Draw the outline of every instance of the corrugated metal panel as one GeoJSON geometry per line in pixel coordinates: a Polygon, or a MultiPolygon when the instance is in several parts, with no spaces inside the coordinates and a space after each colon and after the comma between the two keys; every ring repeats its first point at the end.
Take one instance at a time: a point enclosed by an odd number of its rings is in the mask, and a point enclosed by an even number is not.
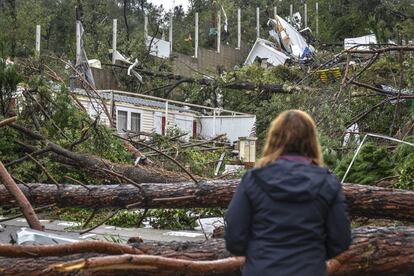
{"type": "MultiPolygon", "coordinates": [[[[155,108],[160,109],[165,109],[165,103],[160,101],[150,100],[137,97],[133,97],[129,96],[121,95],[114,93],[113,98],[114,96],[114,101],[119,104],[120,103],[124,103],[131,104],[137,106],[146,106],[155,108]]],[[[168,104],[169,110],[173,110],[183,112],[196,113],[198,112],[181,107],[177,106],[173,104],[168,104]]],[[[107,100],[111,100],[111,93],[109,92],[104,92],[100,93],[100,95],[103,99],[107,100]]],[[[85,92],[87,91],[77,89],[77,90],[72,91],[75,93],[82,96],[87,96],[89,95],[85,92]]]]}

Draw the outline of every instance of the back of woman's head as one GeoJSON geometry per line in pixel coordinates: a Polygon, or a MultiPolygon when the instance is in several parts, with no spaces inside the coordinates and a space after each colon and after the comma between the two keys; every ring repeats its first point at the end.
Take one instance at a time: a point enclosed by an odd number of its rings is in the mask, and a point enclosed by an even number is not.
{"type": "Polygon", "coordinates": [[[263,151],[263,157],[257,163],[257,167],[263,167],[276,160],[282,155],[289,154],[296,154],[304,156],[308,158],[316,165],[323,166],[323,159],[320,146],[317,135],[317,131],[315,123],[311,117],[305,112],[298,110],[288,110],[283,112],[273,120],[267,134],[266,142],[263,151]]]}

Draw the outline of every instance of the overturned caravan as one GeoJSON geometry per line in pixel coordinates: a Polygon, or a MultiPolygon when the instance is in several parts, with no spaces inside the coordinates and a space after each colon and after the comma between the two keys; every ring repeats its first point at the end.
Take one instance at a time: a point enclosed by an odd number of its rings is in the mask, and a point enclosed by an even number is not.
{"type": "MultiPolygon", "coordinates": [[[[258,61],[262,64],[264,63],[273,66],[284,65],[289,60],[302,63],[306,62],[312,55],[314,51],[313,47],[309,44],[299,31],[282,18],[278,16],[274,19],[269,19],[268,24],[271,28],[269,34],[272,39],[272,41],[260,38],[257,39],[250,52],[244,64],[249,65],[258,61]]],[[[307,27],[307,32],[311,32],[310,31],[307,27]]]]}
{"type": "Polygon", "coordinates": [[[302,60],[308,57],[313,52],[311,48],[308,44],[303,36],[291,25],[280,16],[276,16],[276,19],[270,19],[268,23],[269,27],[270,26],[274,28],[269,33],[272,38],[280,45],[280,47],[294,58],[297,59],[302,60]]]}

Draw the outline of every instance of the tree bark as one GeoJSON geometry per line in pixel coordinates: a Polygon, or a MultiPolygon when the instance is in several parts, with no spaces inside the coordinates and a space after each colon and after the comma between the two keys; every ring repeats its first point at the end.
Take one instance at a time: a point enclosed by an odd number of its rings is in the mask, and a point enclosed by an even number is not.
{"type": "MultiPolygon", "coordinates": [[[[19,185],[20,188],[33,204],[42,206],[51,204],[55,204],[59,207],[119,208],[192,208],[227,207],[240,180],[224,180],[202,181],[197,184],[190,182],[168,183],[151,183],[141,184],[141,190],[132,185],[92,185],[84,186],[68,184],[57,185],[49,184],[37,184],[19,185]]],[[[348,202],[350,215],[371,218],[381,218],[397,220],[414,221],[414,192],[403,190],[353,184],[343,184],[343,190],[348,202]]],[[[3,186],[0,186],[0,199],[1,205],[12,205],[14,199],[3,186]]]]}
{"type": "Polygon", "coordinates": [[[4,187],[12,198],[16,202],[27,221],[30,227],[30,228],[41,231],[44,229],[40,222],[34,210],[30,203],[26,197],[19,188],[11,176],[6,169],[0,160],[0,180],[4,185],[4,187]]]}
{"type": "MultiPolygon", "coordinates": [[[[358,228],[353,230],[354,238],[353,243],[348,250],[329,262],[328,271],[331,275],[411,275],[414,271],[414,227],[395,227],[387,228],[382,227],[378,228],[358,228]]],[[[230,253],[225,250],[224,240],[220,239],[212,239],[207,241],[191,242],[147,242],[131,244],[148,255],[193,261],[213,261],[230,257],[230,253]]],[[[36,257],[30,256],[26,258],[0,257],[0,270],[3,275],[61,275],[52,266],[73,261],[77,264],[85,264],[85,259],[107,257],[110,255],[91,251],[90,253],[76,254],[64,256],[50,256],[36,257]]],[[[71,275],[128,275],[140,273],[139,275],[179,275],[180,268],[174,271],[164,269],[144,270],[139,270],[130,265],[128,270],[119,268],[108,271],[93,271],[72,269],[71,275]]],[[[228,262],[227,266],[221,271],[217,269],[213,272],[207,272],[202,275],[239,275],[241,262],[228,262]]],[[[131,263],[131,258],[122,257],[126,263],[131,263]]],[[[148,265],[156,268],[158,264],[149,262],[148,265]]],[[[200,273],[190,273],[184,275],[200,275],[200,273]]],[[[137,260],[140,255],[134,255],[137,260]]],[[[119,260],[119,255],[114,255],[119,260]]]]}
{"type": "Polygon", "coordinates": [[[336,258],[339,264],[331,274],[336,276],[349,275],[413,275],[414,271],[414,227],[401,227],[389,228],[381,227],[379,228],[370,227],[366,228],[358,228],[353,230],[353,243],[349,250],[345,252],[336,258]]]}

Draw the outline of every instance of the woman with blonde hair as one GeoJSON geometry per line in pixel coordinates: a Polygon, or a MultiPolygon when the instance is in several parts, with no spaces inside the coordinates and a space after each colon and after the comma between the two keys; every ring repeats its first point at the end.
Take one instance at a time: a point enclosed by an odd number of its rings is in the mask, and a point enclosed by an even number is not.
{"type": "Polygon", "coordinates": [[[238,187],[228,208],[225,220],[225,237],[227,249],[234,255],[247,257],[242,275],[273,276],[277,275],[290,276],[309,276],[326,275],[326,260],[334,257],[347,249],[351,242],[350,222],[347,215],[345,200],[341,187],[335,176],[323,167],[323,159],[314,121],[307,113],[299,110],[289,110],[280,114],[271,124],[263,151],[263,157],[257,163],[256,168],[247,172],[238,187]]]}

